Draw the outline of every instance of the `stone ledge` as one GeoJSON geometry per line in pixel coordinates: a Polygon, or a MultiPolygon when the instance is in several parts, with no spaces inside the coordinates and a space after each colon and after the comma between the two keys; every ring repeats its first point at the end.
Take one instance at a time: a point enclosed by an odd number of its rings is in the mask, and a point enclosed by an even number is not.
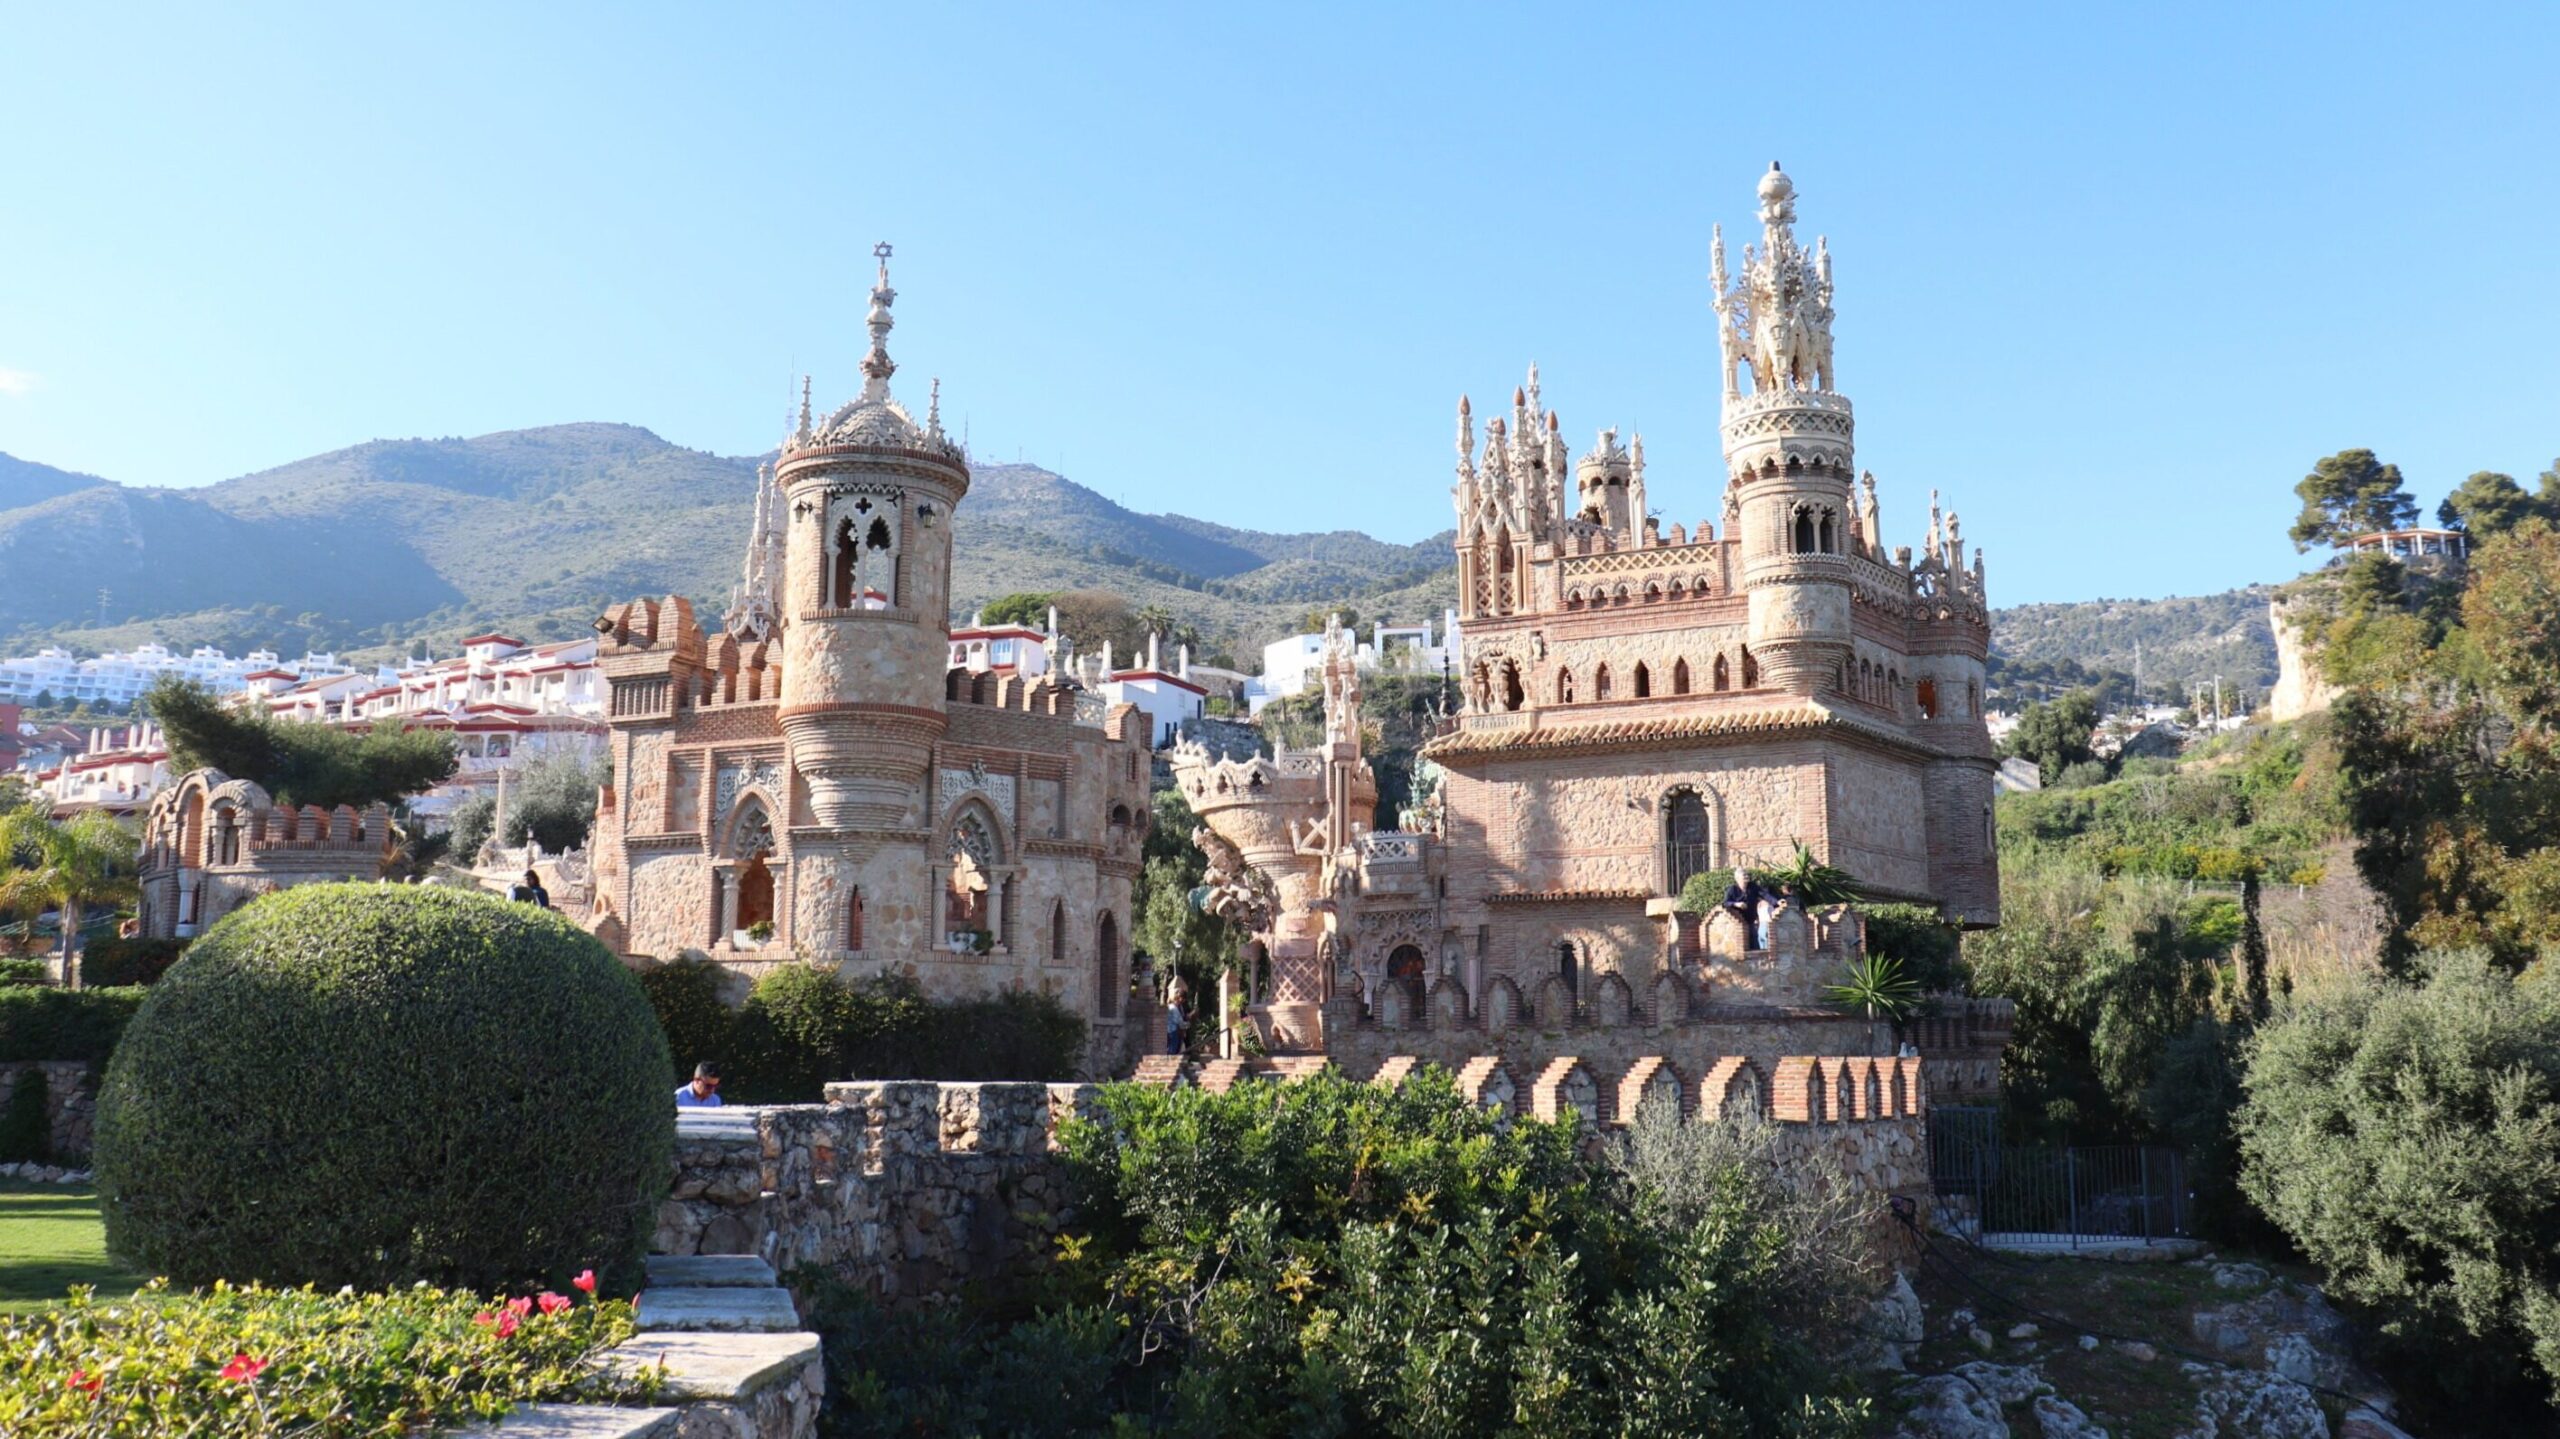
{"type": "Polygon", "coordinates": [[[602,1439],[678,1439],[680,1414],[675,1409],[631,1409],[592,1405],[540,1404],[521,1406],[501,1418],[460,1431],[456,1439],[602,1439]]]}
{"type": "Polygon", "coordinates": [[[644,1331],[717,1332],[789,1332],[802,1328],[790,1294],[778,1288],[756,1289],[687,1287],[644,1289],[635,1304],[639,1324],[644,1331]]]}
{"type": "Polygon", "coordinates": [[[607,1353],[605,1362],[612,1371],[625,1374],[662,1362],[666,1367],[666,1386],[657,1396],[662,1403],[743,1399],[793,1377],[821,1360],[820,1340],[814,1333],[719,1333],[661,1332],[638,1335],[607,1353]]]}
{"type": "Polygon", "coordinates": [[[750,1255],[652,1255],[644,1261],[649,1288],[690,1289],[748,1288],[771,1289],[779,1282],[773,1268],[766,1260],[750,1255]]]}

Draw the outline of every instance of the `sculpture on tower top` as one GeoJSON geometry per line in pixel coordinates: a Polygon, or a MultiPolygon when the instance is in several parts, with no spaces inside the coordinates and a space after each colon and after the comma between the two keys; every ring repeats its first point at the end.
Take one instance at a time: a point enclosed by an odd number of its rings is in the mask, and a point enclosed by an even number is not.
{"type": "Polygon", "coordinates": [[[1741,367],[1750,366],[1753,394],[1835,389],[1832,359],[1833,282],[1826,239],[1809,252],[1793,236],[1795,190],[1792,180],[1774,163],[1758,187],[1763,234],[1759,247],[1745,246],[1741,274],[1728,277],[1720,225],[1713,234],[1711,264],[1726,396],[1739,397],[1741,367]]]}
{"type": "Polygon", "coordinates": [[[1360,739],[1360,712],[1361,691],[1356,658],[1356,632],[1344,629],[1339,614],[1328,615],[1324,642],[1323,685],[1326,744],[1351,744],[1356,748],[1360,739]]]}

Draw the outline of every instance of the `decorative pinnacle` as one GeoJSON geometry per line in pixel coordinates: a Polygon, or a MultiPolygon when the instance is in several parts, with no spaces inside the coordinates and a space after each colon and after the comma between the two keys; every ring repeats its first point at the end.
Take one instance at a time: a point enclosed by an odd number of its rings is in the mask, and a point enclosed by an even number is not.
{"type": "Polygon", "coordinates": [[[886,350],[887,337],[894,324],[891,309],[897,294],[889,283],[887,263],[894,250],[887,241],[875,245],[873,252],[879,263],[877,280],[870,296],[871,306],[867,319],[871,340],[870,349],[860,367],[866,378],[864,400],[886,400],[888,380],[897,367],[886,350]]]}
{"type": "Polygon", "coordinates": [[[927,426],[929,431],[938,432],[940,428],[939,413],[939,380],[938,376],[931,380],[927,426]]]}
{"type": "Polygon", "coordinates": [[[798,420],[798,436],[807,437],[812,433],[813,423],[811,403],[811,381],[809,376],[804,373],[798,420]]]}

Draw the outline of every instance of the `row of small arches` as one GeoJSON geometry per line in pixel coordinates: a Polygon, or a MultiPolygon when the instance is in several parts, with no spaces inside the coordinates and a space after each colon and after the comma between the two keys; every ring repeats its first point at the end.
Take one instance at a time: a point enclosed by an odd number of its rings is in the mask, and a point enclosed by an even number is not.
{"type": "MultiPolygon", "coordinates": [[[[1625,674],[1625,694],[1619,693],[1619,675],[1604,661],[1589,672],[1588,702],[1599,703],[1621,698],[1652,698],[1656,691],[1656,675],[1649,663],[1638,661],[1625,674]]],[[[1735,665],[1721,652],[1713,657],[1709,667],[1709,692],[1720,693],[1735,690],[1735,665]]],[[[1555,676],[1553,693],[1557,704],[1581,703],[1585,697],[1570,666],[1560,666],[1555,676]]],[[[1667,676],[1669,696],[1690,695],[1695,688],[1691,669],[1685,657],[1675,660],[1667,676]]],[[[1740,688],[1746,690],[1759,688],[1759,663],[1745,645],[1738,651],[1740,688]]]]}
{"type": "Polygon", "coordinates": [[[1658,579],[1647,579],[1639,591],[1628,582],[1620,582],[1614,586],[1596,585],[1586,589],[1578,585],[1567,588],[1564,598],[1567,609],[1622,605],[1640,602],[1646,604],[1708,598],[1714,591],[1704,576],[1694,578],[1675,576],[1666,584],[1658,579]]]}

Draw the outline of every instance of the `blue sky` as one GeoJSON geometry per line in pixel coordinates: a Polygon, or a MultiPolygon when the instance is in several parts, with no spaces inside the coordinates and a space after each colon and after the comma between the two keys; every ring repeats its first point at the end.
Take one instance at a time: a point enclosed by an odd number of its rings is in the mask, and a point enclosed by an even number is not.
{"type": "Polygon", "coordinates": [[[1684,522],[1717,511],[1716,367],[1705,280],[1709,225],[1749,232],[1757,174],[1780,158],[1837,258],[1839,368],[1894,543],[1914,543],[1933,486],[1986,549],[1995,603],[2195,592],[2292,574],[2290,486],[2320,454],[2361,444],[2400,464],[2427,505],[2479,467],[2530,478],[2560,455],[2560,109],[2550,98],[2560,8],[2166,7],[837,6],[38,6],[5,0],[0,41],[0,450],[137,484],[197,485],[378,436],[466,434],[576,420],[623,420],[722,454],[769,448],[803,369],[824,403],[854,390],[872,242],[897,244],[899,391],[918,404],[932,375],[981,458],[1044,463],[1131,505],[1271,529],[1355,528],[1406,540],[1446,527],[1454,400],[1500,401],[1533,358],[1578,450],[1602,423],[1643,429],[1656,505],[1684,522]]]}

